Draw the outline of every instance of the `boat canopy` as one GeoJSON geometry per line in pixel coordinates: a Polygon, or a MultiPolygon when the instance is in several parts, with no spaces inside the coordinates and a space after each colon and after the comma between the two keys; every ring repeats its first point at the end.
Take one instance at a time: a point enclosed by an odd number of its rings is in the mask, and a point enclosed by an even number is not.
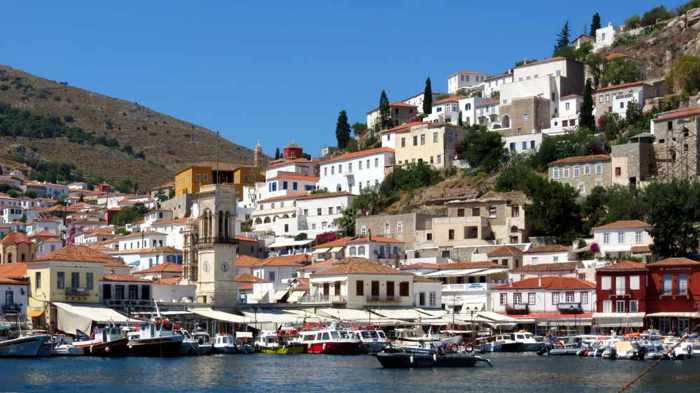
{"type": "Polygon", "coordinates": [[[359,323],[364,323],[376,325],[399,325],[403,323],[402,321],[386,318],[370,312],[366,310],[350,309],[320,308],[315,312],[319,315],[332,318],[336,320],[359,323]]]}
{"type": "Polygon", "coordinates": [[[382,317],[393,319],[412,321],[431,319],[436,319],[433,315],[421,312],[417,309],[413,308],[372,308],[371,311],[376,314],[382,317]]]}
{"type": "Polygon", "coordinates": [[[93,323],[98,324],[110,324],[108,323],[120,324],[137,323],[142,321],[130,318],[110,308],[98,305],[91,305],[83,304],[79,305],[59,302],[52,303],[57,309],[58,314],[57,316],[58,324],[57,328],[67,334],[77,335],[79,330],[85,333],[89,333],[92,331],[93,323]]]}
{"type": "Polygon", "coordinates": [[[213,308],[190,308],[189,311],[196,315],[206,318],[219,321],[232,323],[239,324],[249,323],[250,321],[248,318],[240,315],[225,312],[211,309],[213,308]]]}

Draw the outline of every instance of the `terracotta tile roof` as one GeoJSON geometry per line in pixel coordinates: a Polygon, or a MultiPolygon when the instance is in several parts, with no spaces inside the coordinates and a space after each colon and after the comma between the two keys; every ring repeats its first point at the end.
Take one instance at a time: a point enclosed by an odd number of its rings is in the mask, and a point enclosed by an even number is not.
{"type": "Polygon", "coordinates": [[[686,258],[676,257],[672,258],[667,258],[647,265],[650,267],[661,267],[682,266],[696,266],[700,265],[700,262],[686,258]]]}
{"type": "Polygon", "coordinates": [[[239,267],[253,267],[262,265],[263,261],[263,259],[258,258],[246,255],[238,255],[237,259],[235,259],[234,264],[234,266],[239,267]]]}
{"type": "Polygon", "coordinates": [[[273,197],[268,198],[260,201],[261,203],[272,202],[280,201],[293,200],[303,196],[309,195],[308,193],[302,192],[299,192],[295,193],[289,193],[285,195],[273,197]]]}
{"type": "Polygon", "coordinates": [[[296,278],[295,280],[296,284],[293,288],[294,291],[305,291],[309,290],[310,286],[308,278],[296,278]]]}
{"type": "Polygon", "coordinates": [[[626,229],[645,228],[649,228],[652,226],[644,221],[638,220],[621,220],[613,222],[592,228],[595,230],[602,229],[626,229]]]}
{"type": "Polygon", "coordinates": [[[407,272],[403,272],[390,266],[367,260],[363,258],[346,258],[335,263],[329,267],[313,274],[313,276],[328,275],[368,274],[412,275],[412,273],[407,272]]]}
{"type": "Polygon", "coordinates": [[[303,158],[299,158],[301,159],[294,159],[290,160],[284,159],[276,160],[269,163],[267,168],[272,169],[283,166],[295,164],[311,164],[315,163],[311,160],[303,158]]]}
{"type": "Polygon", "coordinates": [[[0,264],[0,277],[6,278],[17,279],[21,279],[27,276],[27,263],[13,263],[9,264],[0,264]]]}
{"type": "Polygon", "coordinates": [[[397,107],[414,108],[418,108],[414,105],[403,102],[397,101],[399,102],[392,102],[388,105],[391,107],[397,107]]]}
{"type": "Polygon", "coordinates": [[[264,283],[269,282],[265,280],[255,276],[249,273],[243,273],[238,275],[233,278],[233,282],[244,285],[239,285],[240,288],[245,289],[251,289],[253,283],[264,283]]]}
{"type": "Polygon", "coordinates": [[[138,249],[116,250],[110,250],[104,251],[111,255],[125,255],[148,254],[161,254],[165,253],[170,254],[180,254],[183,252],[173,247],[158,247],[156,248],[142,248],[138,249]]]}
{"type": "Polygon", "coordinates": [[[84,236],[105,236],[114,235],[112,227],[101,227],[99,228],[91,229],[85,232],[84,231],[84,236]]]}
{"type": "Polygon", "coordinates": [[[168,278],[162,278],[158,280],[153,281],[153,284],[158,285],[179,285],[183,278],[179,277],[170,277],[168,278]]]}
{"type": "Polygon", "coordinates": [[[57,236],[57,234],[55,234],[46,230],[42,230],[44,231],[35,232],[30,235],[31,238],[56,238],[57,236]]]}
{"type": "Polygon", "coordinates": [[[587,289],[596,288],[596,284],[576,278],[555,276],[546,276],[548,277],[534,278],[529,278],[498,287],[495,289],[540,289],[555,290],[578,289],[587,289]]]}
{"type": "Polygon", "coordinates": [[[349,236],[344,237],[340,238],[324,243],[314,246],[311,248],[315,249],[326,248],[343,247],[350,243],[354,238],[349,236]]]}
{"type": "Polygon", "coordinates": [[[549,166],[558,165],[562,165],[580,163],[584,163],[602,161],[610,161],[610,156],[606,154],[594,154],[596,155],[577,156],[560,159],[549,163],[549,166]]]}
{"type": "Polygon", "coordinates": [[[488,257],[509,256],[520,256],[524,253],[519,248],[512,246],[500,246],[488,252],[487,255],[488,257]]]}
{"type": "Polygon", "coordinates": [[[314,176],[304,175],[299,173],[280,171],[278,171],[275,177],[269,180],[297,180],[311,182],[318,182],[319,178],[318,176],[314,176]]]}
{"type": "Polygon", "coordinates": [[[331,259],[320,262],[317,262],[300,268],[298,271],[311,272],[315,272],[331,267],[336,263],[339,262],[335,259],[331,259]]]}
{"type": "Polygon", "coordinates": [[[419,275],[414,275],[414,282],[419,283],[441,283],[441,281],[439,280],[433,279],[419,275]]]}
{"type": "Polygon", "coordinates": [[[432,263],[413,263],[415,264],[402,265],[399,270],[424,270],[428,269],[435,270],[439,270],[441,265],[443,265],[444,264],[432,263]]]}
{"type": "Polygon", "coordinates": [[[174,263],[163,263],[151,267],[151,268],[146,269],[134,272],[135,275],[145,274],[160,273],[183,273],[183,265],[174,263]]]}
{"type": "Polygon", "coordinates": [[[446,97],[439,100],[433,103],[433,106],[448,103],[458,102],[460,100],[466,98],[461,96],[454,95],[452,96],[446,97]]]}
{"type": "Polygon", "coordinates": [[[371,243],[398,244],[404,244],[404,242],[397,239],[387,237],[377,236],[370,237],[360,237],[352,239],[348,244],[354,244],[371,243]]]}
{"type": "Polygon", "coordinates": [[[655,122],[671,120],[688,117],[700,115],[700,106],[696,107],[688,107],[662,113],[657,116],[654,120],[655,122]]]}
{"type": "Polygon", "coordinates": [[[648,245],[636,245],[631,247],[631,252],[635,254],[639,254],[650,253],[651,251],[651,247],[648,245]]]}
{"type": "Polygon", "coordinates": [[[354,195],[348,192],[318,192],[316,193],[311,193],[307,195],[298,197],[297,200],[311,200],[327,198],[340,197],[346,196],[350,196],[354,195]]]}
{"type": "Polygon", "coordinates": [[[551,245],[547,244],[548,245],[542,245],[532,246],[524,253],[527,254],[548,253],[569,252],[569,247],[564,245],[552,244],[551,245]]]}
{"type": "Polygon", "coordinates": [[[31,244],[32,242],[30,238],[24,233],[20,232],[10,232],[1,239],[0,242],[3,246],[7,246],[19,244],[31,244]]]}
{"type": "Polygon", "coordinates": [[[325,164],[353,159],[375,155],[387,153],[394,153],[393,149],[386,147],[381,147],[377,148],[342,154],[338,156],[323,160],[320,164],[324,165],[325,164]]]}
{"type": "Polygon", "coordinates": [[[298,255],[282,256],[270,257],[263,260],[263,266],[283,266],[300,267],[304,264],[309,263],[310,259],[309,255],[303,254],[296,254],[298,255]]]}
{"type": "Polygon", "coordinates": [[[627,271],[647,271],[647,265],[643,263],[632,261],[624,260],[620,260],[615,263],[596,269],[597,272],[604,272],[627,271]]]}
{"type": "Polygon", "coordinates": [[[7,278],[0,277],[0,285],[29,285],[29,280],[21,280],[17,279],[7,278]]]}
{"type": "Polygon", "coordinates": [[[614,85],[611,85],[604,87],[595,90],[593,94],[597,94],[599,93],[628,88],[633,87],[640,86],[648,84],[646,81],[634,81],[636,82],[631,82],[614,85]]]}
{"type": "Polygon", "coordinates": [[[149,280],[142,279],[130,274],[107,274],[109,275],[104,275],[102,281],[113,282],[129,282],[148,283],[152,282],[149,280]]]}
{"type": "Polygon", "coordinates": [[[158,225],[186,225],[188,219],[183,217],[184,218],[172,219],[166,219],[154,221],[151,225],[153,226],[158,225]]]}
{"type": "Polygon", "coordinates": [[[414,122],[410,122],[390,128],[386,130],[381,131],[381,134],[391,133],[408,132],[413,126],[427,125],[431,123],[420,121],[412,121],[414,122]]]}
{"type": "Polygon", "coordinates": [[[584,266],[579,262],[574,261],[572,262],[566,262],[548,263],[522,266],[513,270],[518,273],[533,273],[556,272],[574,272],[577,268],[581,268],[584,266]]]}
{"type": "Polygon", "coordinates": [[[439,264],[440,270],[455,269],[503,269],[507,267],[494,263],[490,261],[482,261],[480,262],[459,262],[445,263],[439,264]]]}
{"type": "Polygon", "coordinates": [[[100,251],[84,245],[78,245],[61,248],[47,255],[38,258],[34,261],[29,263],[42,262],[52,262],[56,261],[65,262],[80,262],[101,263],[106,264],[115,262],[116,259],[100,251]]]}
{"type": "Polygon", "coordinates": [[[254,238],[250,238],[245,236],[240,235],[236,235],[235,237],[234,235],[234,239],[240,242],[247,242],[256,243],[260,240],[254,238]]]}

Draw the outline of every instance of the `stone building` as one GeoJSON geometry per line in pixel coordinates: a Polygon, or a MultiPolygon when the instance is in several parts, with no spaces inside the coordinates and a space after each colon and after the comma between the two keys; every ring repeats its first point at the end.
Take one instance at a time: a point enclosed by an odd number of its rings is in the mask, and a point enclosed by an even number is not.
{"type": "Polygon", "coordinates": [[[563,184],[567,184],[576,189],[583,196],[588,194],[591,190],[597,186],[608,187],[611,183],[611,160],[609,155],[605,154],[596,154],[598,155],[579,156],[569,157],[551,162],[549,165],[549,179],[563,184]]]}
{"type": "Polygon", "coordinates": [[[0,264],[5,264],[30,261],[34,259],[35,253],[35,245],[27,235],[21,232],[10,232],[0,240],[0,264]]]}
{"type": "Polygon", "coordinates": [[[656,167],[654,158],[653,137],[650,133],[643,133],[630,138],[629,143],[614,145],[611,148],[611,156],[612,176],[611,183],[615,185],[635,186],[641,183],[649,181],[656,173],[656,167]]]}
{"type": "Polygon", "coordinates": [[[698,117],[700,113],[700,107],[689,107],[661,113],[652,121],[652,133],[654,137],[654,147],[658,176],[667,179],[675,178],[688,179],[695,179],[698,174],[698,153],[700,149],[697,135],[700,128],[698,117]]]}

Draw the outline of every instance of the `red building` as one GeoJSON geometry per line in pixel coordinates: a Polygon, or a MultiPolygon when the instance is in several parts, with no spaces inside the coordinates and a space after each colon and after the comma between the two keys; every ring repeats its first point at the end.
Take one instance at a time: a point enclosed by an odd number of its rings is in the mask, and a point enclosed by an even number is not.
{"type": "Polygon", "coordinates": [[[680,334],[689,329],[695,330],[700,320],[700,262],[684,258],[669,258],[647,265],[649,272],[649,279],[647,289],[647,319],[649,326],[658,329],[663,333],[673,333],[680,334]]]}
{"type": "Polygon", "coordinates": [[[593,317],[596,325],[602,329],[613,329],[622,331],[638,329],[644,327],[644,315],[647,309],[647,286],[649,270],[647,264],[629,261],[620,261],[614,264],[596,270],[596,312],[593,317]]]}

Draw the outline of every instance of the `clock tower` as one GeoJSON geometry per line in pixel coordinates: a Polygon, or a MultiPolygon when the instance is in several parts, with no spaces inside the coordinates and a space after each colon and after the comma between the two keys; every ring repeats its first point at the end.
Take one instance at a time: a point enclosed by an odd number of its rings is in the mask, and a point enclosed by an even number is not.
{"type": "Polygon", "coordinates": [[[220,307],[231,307],[236,305],[238,296],[237,289],[233,281],[234,275],[233,263],[236,258],[237,248],[234,237],[236,210],[235,190],[232,185],[224,184],[212,184],[203,186],[193,202],[192,215],[195,220],[194,229],[196,233],[194,239],[197,256],[196,293],[196,302],[202,304],[209,304],[220,307]]]}

